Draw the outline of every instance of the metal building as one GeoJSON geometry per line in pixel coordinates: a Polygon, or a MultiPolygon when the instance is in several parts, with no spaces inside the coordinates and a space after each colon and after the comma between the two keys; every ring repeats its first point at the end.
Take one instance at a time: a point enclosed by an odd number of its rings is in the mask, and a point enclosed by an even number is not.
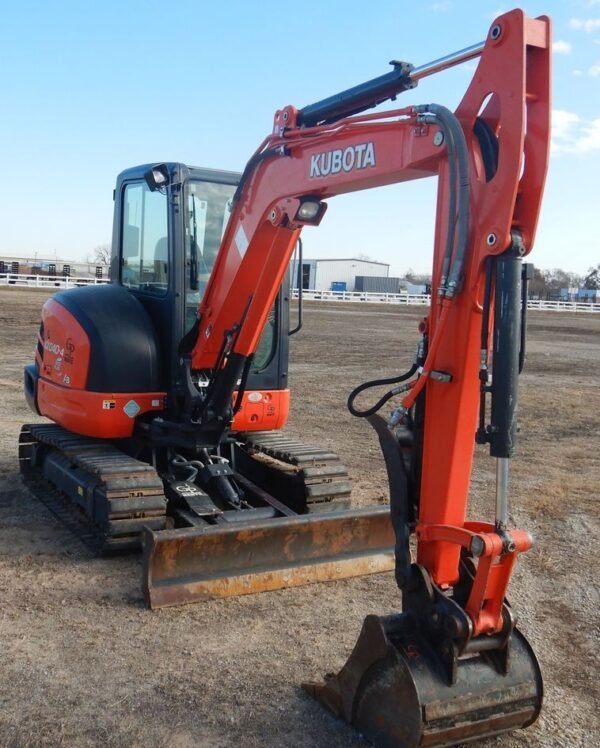
{"type": "Polygon", "coordinates": [[[355,281],[355,290],[359,292],[374,293],[395,294],[399,293],[400,281],[400,277],[382,276],[356,276],[355,281]]]}
{"type": "Polygon", "coordinates": [[[368,260],[352,259],[307,259],[303,258],[301,269],[297,260],[294,260],[291,267],[293,288],[301,287],[306,290],[340,290],[355,291],[355,280],[357,276],[366,276],[389,277],[389,264],[368,260]]]}

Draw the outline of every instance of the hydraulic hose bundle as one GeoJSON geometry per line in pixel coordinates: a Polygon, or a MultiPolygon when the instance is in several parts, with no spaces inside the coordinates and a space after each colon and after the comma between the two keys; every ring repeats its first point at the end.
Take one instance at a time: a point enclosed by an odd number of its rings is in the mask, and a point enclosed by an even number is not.
{"type": "Polygon", "coordinates": [[[456,116],[446,107],[434,104],[416,106],[414,110],[417,115],[417,121],[426,124],[434,124],[440,127],[447,143],[450,189],[448,224],[448,231],[439,289],[440,296],[452,298],[460,288],[467,247],[469,224],[469,156],[464,132],[456,116]]]}
{"type": "MultiPolygon", "coordinates": [[[[448,226],[438,292],[440,299],[452,299],[460,289],[467,250],[469,226],[470,199],[469,156],[464,132],[456,116],[446,107],[434,103],[413,107],[419,123],[438,125],[447,145],[449,181],[448,226]]],[[[368,417],[375,414],[394,396],[410,392],[403,404],[405,409],[412,407],[431,370],[438,344],[442,336],[446,315],[442,309],[433,339],[427,355],[422,361],[417,360],[407,372],[396,377],[373,380],[363,383],[353,390],[348,399],[347,406],[351,414],[357,417],[368,417]],[[408,382],[385,393],[372,407],[365,410],[358,410],[354,404],[356,398],[361,392],[373,387],[400,383],[408,382]],[[420,376],[415,381],[407,382],[417,372],[420,376]]]]}

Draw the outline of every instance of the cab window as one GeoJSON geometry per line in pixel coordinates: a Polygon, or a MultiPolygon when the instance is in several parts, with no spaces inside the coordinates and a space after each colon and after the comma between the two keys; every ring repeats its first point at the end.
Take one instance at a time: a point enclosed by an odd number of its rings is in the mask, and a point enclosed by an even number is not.
{"type": "Polygon", "coordinates": [[[184,237],[185,242],[186,280],[186,330],[189,330],[195,321],[197,309],[206,287],[216,259],[231,210],[231,202],[237,186],[199,181],[188,181],[185,186],[184,237]]]}
{"type": "Polygon", "coordinates": [[[277,300],[274,306],[270,311],[265,328],[262,334],[257,347],[253,363],[253,368],[258,371],[264,369],[271,360],[275,351],[276,335],[278,325],[277,316],[277,300]]]}
{"type": "Polygon", "coordinates": [[[168,238],[167,195],[159,191],[150,191],[144,181],[125,185],[123,196],[123,208],[121,232],[121,284],[129,288],[142,290],[154,294],[166,294],[168,283],[168,238]]]}
{"type": "MultiPolygon", "coordinates": [[[[232,208],[232,200],[237,186],[196,180],[190,180],[185,184],[184,195],[184,229],[186,268],[186,309],[185,330],[189,332],[197,317],[197,311],[216,260],[232,208]]],[[[277,320],[276,310],[272,309],[255,355],[254,370],[261,370],[269,363],[275,351],[277,320]]]]}

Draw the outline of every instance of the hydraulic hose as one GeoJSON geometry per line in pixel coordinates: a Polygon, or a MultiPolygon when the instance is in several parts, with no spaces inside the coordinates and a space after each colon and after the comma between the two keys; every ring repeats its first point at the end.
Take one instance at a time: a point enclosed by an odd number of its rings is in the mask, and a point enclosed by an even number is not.
{"type": "MultiPolygon", "coordinates": [[[[454,171],[449,169],[450,185],[450,198],[449,203],[453,205],[452,191],[458,192],[458,213],[456,223],[456,244],[454,250],[454,215],[449,216],[448,236],[443,268],[451,255],[452,259],[445,289],[441,288],[441,310],[434,335],[429,347],[428,354],[419,377],[403,400],[402,405],[407,411],[411,408],[424,387],[433,367],[440,342],[443,336],[449,308],[449,303],[460,288],[467,249],[470,217],[470,192],[469,159],[466,141],[461,125],[455,115],[445,107],[434,104],[416,106],[414,110],[418,115],[418,120],[425,123],[435,124],[441,127],[448,140],[448,148],[449,156],[455,154],[458,173],[458,186],[452,182],[454,171]],[[447,252],[449,246],[453,246],[451,253],[447,252]]],[[[449,164],[454,160],[449,158],[449,164]]]]}
{"type": "MultiPolygon", "coordinates": [[[[440,126],[447,137],[449,145],[449,155],[451,155],[450,147],[454,149],[458,170],[458,211],[456,231],[457,235],[456,249],[453,253],[452,265],[449,271],[448,280],[444,295],[450,298],[454,296],[460,286],[467,248],[470,216],[470,195],[469,156],[465,136],[459,121],[451,111],[443,106],[434,104],[416,106],[414,110],[419,116],[419,121],[440,126]]],[[[449,236],[454,236],[454,216],[449,224],[449,236]]],[[[450,201],[452,202],[452,191],[456,189],[456,183],[451,183],[451,194],[450,201]]],[[[452,180],[452,169],[449,176],[452,180]]],[[[449,158],[449,164],[454,159],[449,158]]]]}
{"type": "Polygon", "coordinates": [[[254,354],[250,354],[246,359],[242,373],[235,402],[233,409],[233,415],[235,416],[238,412],[242,404],[243,398],[246,388],[247,382],[251,367],[254,358],[254,354]]]}
{"type": "MultiPolygon", "coordinates": [[[[440,297],[451,300],[460,288],[467,249],[470,213],[470,187],[468,150],[463,130],[456,116],[448,108],[435,104],[415,106],[414,110],[418,117],[418,121],[439,126],[445,136],[448,150],[449,184],[448,227],[440,278],[440,297]]],[[[419,393],[423,390],[443,334],[448,313],[448,301],[442,303],[442,307],[436,330],[419,378],[401,387],[394,388],[381,397],[371,408],[361,411],[355,408],[354,401],[362,391],[375,386],[387,384],[396,384],[410,379],[419,369],[417,363],[405,374],[395,378],[375,380],[363,384],[353,390],[348,399],[348,408],[352,415],[359,417],[368,417],[373,415],[395,395],[409,391],[401,404],[407,411],[413,406],[419,393]]]]}
{"type": "Polygon", "coordinates": [[[196,478],[200,469],[202,469],[206,466],[201,461],[195,460],[188,460],[179,454],[175,454],[171,461],[171,464],[184,469],[191,471],[187,478],[185,480],[188,482],[193,482],[196,478]]]}
{"type": "Polygon", "coordinates": [[[448,224],[445,247],[439,286],[439,294],[444,295],[447,289],[448,279],[452,258],[454,251],[456,236],[456,212],[457,192],[456,185],[457,175],[456,152],[455,143],[451,132],[446,129],[444,125],[440,123],[441,131],[444,135],[446,140],[448,156],[448,172],[449,190],[448,213],[448,224]]]}
{"type": "Polygon", "coordinates": [[[414,405],[417,397],[423,389],[427,380],[428,376],[431,371],[444,330],[449,308],[447,300],[442,300],[442,309],[438,320],[436,329],[429,347],[428,353],[421,374],[402,402],[403,407],[408,410],[414,405]]]}
{"type": "Polygon", "coordinates": [[[398,384],[411,378],[417,372],[418,366],[415,362],[408,371],[396,377],[368,381],[360,385],[353,390],[348,397],[347,406],[351,414],[356,417],[369,417],[373,415],[383,407],[391,398],[400,393],[406,391],[407,386],[392,389],[384,395],[371,407],[363,411],[357,409],[354,405],[354,401],[359,394],[367,389],[378,386],[394,384],[398,384]]]}
{"type": "Polygon", "coordinates": [[[233,204],[237,203],[247,182],[259,164],[264,160],[276,156],[286,155],[286,150],[279,146],[280,147],[267,148],[257,152],[250,158],[245,167],[235,192],[232,200],[233,204]]]}

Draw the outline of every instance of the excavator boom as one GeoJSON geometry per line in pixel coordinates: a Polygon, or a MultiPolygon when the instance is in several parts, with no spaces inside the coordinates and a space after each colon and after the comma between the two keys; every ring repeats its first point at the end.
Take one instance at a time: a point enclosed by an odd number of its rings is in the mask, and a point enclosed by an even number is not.
{"type": "MultiPolygon", "coordinates": [[[[345,668],[321,684],[306,684],[306,690],[381,746],[447,745],[531,724],[540,713],[543,681],[535,657],[504,598],[516,558],[532,546],[529,533],[508,528],[507,491],[508,465],[516,440],[516,384],[522,361],[527,269],[521,262],[533,247],[549,154],[550,21],[545,17],[530,19],[517,9],[495,19],[485,42],[417,69],[405,63],[394,63],[394,72],[299,110],[289,105],[275,113],[273,130],[249,162],[235,196],[234,206],[216,265],[200,307],[195,340],[190,353],[192,369],[220,369],[207,394],[207,418],[226,420],[233,390],[256,348],[257,340],[302,228],[322,221],[328,198],[349,192],[426,177],[438,178],[431,310],[422,325],[416,363],[406,375],[361,385],[348,402],[353,415],[368,416],[379,437],[390,480],[391,516],[395,534],[396,578],[402,594],[403,613],[384,618],[370,617],[345,668]],[[365,115],[363,111],[414,86],[419,78],[475,56],[480,58],[473,79],[455,113],[432,103],[365,115]],[[488,444],[497,463],[496,514],[494,521],[467,521],[468,494],[475,443],[488,444]],[[357,393],[382,382],[396,385],[375,407],[361,413],[353,403],[357,393]],[[387,421],[376,413],[393,395],[401,400],[387,421]],[[417,563],[411,563],[408,539],[413,530],[417,539],[417,563]]],[[[206,595],[204,584],[192,583],[192,594],[206,595]]]]}
{"type": "MultiPolygon", "coordinates": [[[[522,258],[532,249],[539,212],[549,152],[549,20],[530,19],[517,9],[498,18],[484,43],[447,58],[447,64],[480,54],[478,68],[455,114],[438,105],[409,106],[387,112],[343,117],[344,106],[353,110],[370,105],[361,89],[371,90],[371,105],[414,85],[410,77],[411,66],[399,62],[393,83],[369,84],[300,111],[289,105],[275,114],[273,131],[247,165],[234,199],[234,206],[208,286],[202,299],[190,363],[193,370],[217,370],[203,408],[207,418],[227,424],[234,391],[252,355],[303,226],[319,224],[326,210],[325,197],[425,177],[438,176],[438,192],[432,286],[436,291],[423,333],[425,354],[418,377],[404,385],[402,407],[408,413],[421,394],[426,397],[421,455],[418,527],[418,561],[429,570],[436,584],[449,587],[458,581],[461,549],[482,543],[491,549],[496,541],[486,527],[465,525],[476,422],[481,411],[482,319],[491,326],[490,294],[484,311],[485,290],[499,267],[505,280],[512,277],[512,306],[521,302],[515,285],[522,258]]],[[[512,385],[494,397],[496,415],[514,398],[516,381],[513,371],[520,341],[508,333],[502,336],[496,382],[510,380],[512,385]]],[[[485,621],[487,602],[480,596],[474,601],[477,632],[497,630],[511,562],[504,560],[501,583],[494,584],[494,622],[485,621]]],[[[492,441],[493,455],[502,460],[510,456],[515,427],[506,423],[492,441]]],[[[514,540],[510,560],[531,543],[525,536],[514,540]]],[[[496,566],[490,565],[488,576],[501,578],[496,566]]],[[[442,61],[422,68],[440,70],[442,61]]],[[[501,282],[495,293],[509,294],[501,282]]]]}

